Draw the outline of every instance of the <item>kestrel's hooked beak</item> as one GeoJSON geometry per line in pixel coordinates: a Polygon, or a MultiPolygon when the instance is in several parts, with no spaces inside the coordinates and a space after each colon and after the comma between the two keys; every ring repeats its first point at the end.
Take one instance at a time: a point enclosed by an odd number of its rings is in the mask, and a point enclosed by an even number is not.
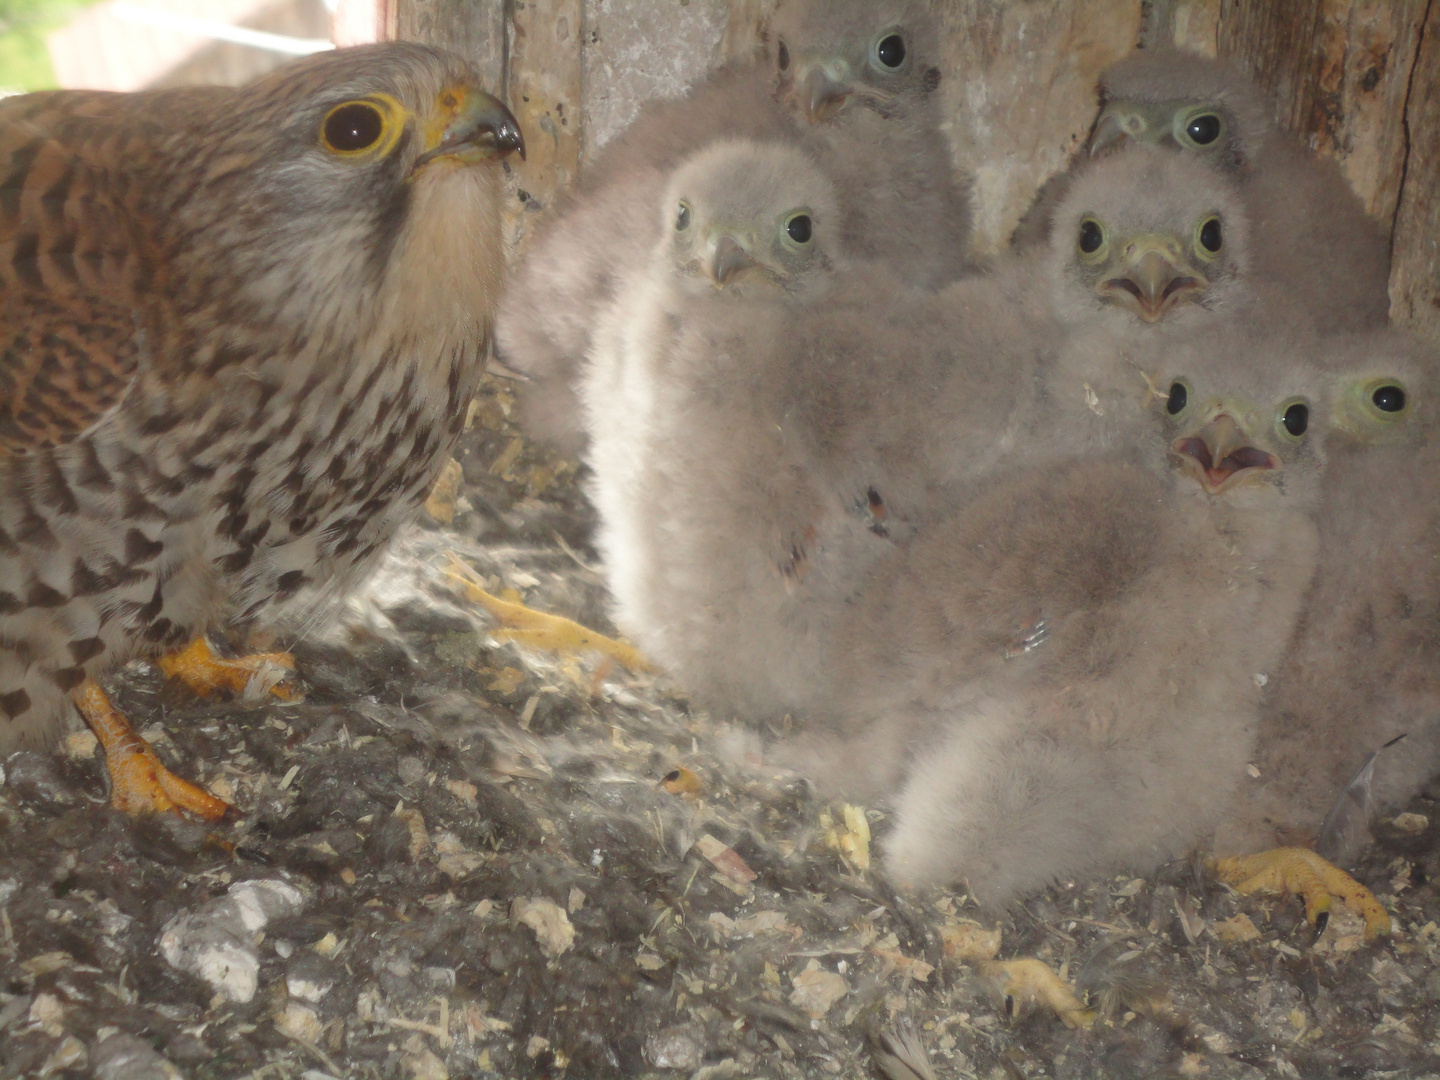
{"type": "Polygon", "coordinates": [[[797,87],[798,103],[811,124],[823,123],[843,108],[853,92],[853,87],[848,83],[836,78],[821,63],[816,62],[803,72],[797,87]]]}
{"type": "Polygon", "coordinates": [[[728,234],[722,234],[715,243],[706,267],[709,276],[716,287],[721,288],[759,264],[740,242],[728,234]]]}
{"type": "Polygon", "coordinates": [[[1169,311],[1182,304],[1198,300],[1210,286],[1209,280],[1184,257],[1177,241],[1172,236],[1148,235],[1128,243],[1124,250],[1124,267],[1121,274],[1103,279],[1095,288],[1103,300],[1130,308],[1143,322],[1154,323],[1161,321],[1169,311]]]}
{"type": "Polygon", "coordinates": [[[449,159],[466,164],[501,158],[514,150],[525,159],[525,145],[518,123],[509,109],[496,97],[476,87],[462,84],[444,88],[438,97],[433,118],[423,125],[424,149],[411,170],[415,173],[434,160],[449,159]]]}
{"type": "Polygon", "coordinates": [[[1260,479],[1269,472],[1283,467],[1279,458],[1252,445],[1243,430],[1229,414],[1222,411],[1195,435],[1179,438],[1173,441],[1170,449],[1209,494],[1220,494],[1248,481],[1260,479]]]}

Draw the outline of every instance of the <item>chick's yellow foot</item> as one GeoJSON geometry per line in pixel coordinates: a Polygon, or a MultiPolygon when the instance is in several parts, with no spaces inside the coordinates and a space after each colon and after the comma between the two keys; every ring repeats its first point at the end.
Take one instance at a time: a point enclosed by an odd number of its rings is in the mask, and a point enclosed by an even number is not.
{"type": "Polygon", "coordinates": [[[1068,1028],[1090,1028],[1097,1017],[1095,1010],[1086,1008],[1075,994],[1073,988],[1041,960],[1034,958],[1020,958],[1007,961],[984,961],[979,964],[981,974],[991,981],[1003,997],[1007,1013],[1014,1016],[1021,1007],[1042,1003],[1051,1008],[1068,1028]]]}
{"type": "Polygon", "coordinates": [[[1366,926],[1364,937],[1367,941],[1391,932],[1390,915],[1368,889],[1342,870],[1308,849],[1286,847],[1255,854],[1211,860],[1211,867],[1221,881],[1231,885],[1241,894],[1263,891],[1301,895],[1305,899],[1307,920],[1322,930],[1335,896],[1363,916],[1366,926]]]}
{"type": "MultiPolygon", "coordinates": [[[[279,669],[291,670],[294,666],[293,658],[287,653],[258,653],[232,659],[218,657],[213,653],[204,637],[198,637],[186,649],[159,658],[156,662],[165,676],[183,681],[197,696],[206,697],[223,688],[242,694],[255,678],[273,678],[279,669]]],[[[293,700],[298,693],[284,682],[276,681],[269,688],[271,693],[283,700],[293,700]]]]}
{"type": "Polygon", "coordinates": [[[148,744],[132,728],[124,716],[116,710],[98,684],[88,678],[71,693],[78,709],[104,748],[110,780],[112,808],[132,814],[187,811],[207,820],[220,820],[231,806],[195,785],[176,776],[164,767],[148,744]]]}
{"type": "Polygon", "coordinates": [[[613,659],[633,673],[648,672],[654,670],[638,650],[627,644],[605,636],[567,618],[531,609],[520,602],[493,596],[482,587],[483,583],[476,572],[452,555],[452,565],[447,575],[460,583],[466,598],[485,607],[502,625],[492,634],[498,640],[510,640],[533,647],[558,652],[595,651],[613,659]]]}

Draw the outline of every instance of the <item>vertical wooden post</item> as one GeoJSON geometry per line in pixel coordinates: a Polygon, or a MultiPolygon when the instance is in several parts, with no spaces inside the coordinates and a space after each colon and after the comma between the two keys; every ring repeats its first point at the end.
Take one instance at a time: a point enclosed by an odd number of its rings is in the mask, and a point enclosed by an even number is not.
{"type": "Polygon", "coordinates": [[[1440,107],[1433,103],[1440,94],[1440,7],[1428,0],[1170,0],[1177,44],[1229,58],[1275,96],[1280,121],[1321,153],[1335,156],[1367,208],[1392,235],[1391,316],[1398,324],[1440,331],[1440,310],[1432,300],[1440,296],[1440,203],[1432,193],[1440,186],[1440,107]]]}
{"type": "Polygon", "coordinates": [[[513,0],[510,40],[508,99],[527,139],[527,161],[517,163],[525,202],[543,209],[552,205],[555,197],[572,183],[578,172],[581,142],[582,46],[584,29],[583,0],[513,0]]]}
{"type": "Polygon", "coordinates": [[[490,86],[504,91],[506,57],[506,0],[387,0],[391,35],[395,39],[422,42],[450,49],[474,63],[490,86]]]}
{"type": "Polygon", "coordinates": [[[1397,205],[1405,152],[1403,116],[1426,0],[1283,0],[1262,4],[1223,0],[1218,28],[1218,52],[1236,61],[1276,98],[1281,122],[1320,152],[1335,156],[1371,214],[1390,227],[1397,205]]]}
{"type": "Polygon", "coordinates": [[[779,0],[729,0],[729,18],[720,47],[720,59],[726,63],[742,63],[755,60],[763,54],[769,20],[778,6],[779,0]]]}
{"type": "Polygon", "coordinates": [[[1407,147],[1392,244],[1391,315],[1396,322],[1427,333],[1440,341],[1440,4],[1432,1],[1429,5],[1403,115],[1407,147]]]}
{"type": "Polygon", "coordinates": [[[1026,3],[997,3],[993,0],[949,0],[934,7],[942,39],[933,49],[938,54],[944,115],[957,166],[974,180],[975,245],[983,254],[1002,250],[1041,182],[1065,168],[1073,151],[1087,138],[1097,110],[1098,74],[1134,49],[1143,28],[1140,0],[1032,0],[1026,3]]]}

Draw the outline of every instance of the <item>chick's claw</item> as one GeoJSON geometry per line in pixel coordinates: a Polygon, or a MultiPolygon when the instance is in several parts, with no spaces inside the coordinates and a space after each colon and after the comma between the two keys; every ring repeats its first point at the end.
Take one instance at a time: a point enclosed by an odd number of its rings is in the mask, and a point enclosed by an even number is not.
{"type": "Polygon", "coordinates": [[[654,670],[640,652],[632,646],[603,635],[567,618],[535,610],[518,601],[494,596],[481,587],[483,583],[474,570],[452,555],[452,565],[446,576],[459,583],[466,598],[485,607],[502,625],[492,634],[498,640],[508,640],[540,649],[563,652],[590,650],[611,658],[635,674],[654,670]]]}
{"type": "Polygon", "coordinates": [[[1048,1005],[1068,1028],[1090,1028],[1097,1017],[1095,1010],[1087,1008],[1075,994],[1073,988],[1042,961],[1035,958],[1020,958],[1006,961],[985,961],[980,964],[981,974],[992,981],[1004,999],[1007,1013],[1013,1016],[1020,1007],[1040,1003],[1048,1005]]]}
{"type": "Polygon", "coordinates": [[[1390,915],[1369,890],[1349,875],[1310,850],[1301,848],[1277,848],[1262,853],[1216,859],[1211,865],[1218,878],[1244,895],[1259,891],[1298,894],[1305,899],[1307,921],[1322,928],[1336,896],[1365,919],[1365,936],[1368,942],[1391,931],[1390,915]]]}

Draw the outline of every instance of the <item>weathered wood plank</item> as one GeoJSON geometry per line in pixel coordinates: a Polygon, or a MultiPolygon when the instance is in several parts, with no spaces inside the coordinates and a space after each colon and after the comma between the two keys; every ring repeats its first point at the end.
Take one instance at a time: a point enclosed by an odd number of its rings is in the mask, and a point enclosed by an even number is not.
{"type": "Polygon", "coordinates": [[[389,0],[391,16],[388,21],[389,36],[399,40],[417,41],[446,47],[466,57],[477,66],[490,86],[501,87],[505,80],[506,45],[505,0],[389,0]]]}
{"type": "Polygon", "coordinates": [[[721,59],[725,62],[741,62],[758,59],[763,55],[769,20],[778,6],[780,0],[729,0],[729,17],[720,48],[721,59]]]}
{"type": "Polygon", "coordinates": [[[1430,4],[1404,114],[1408,148],[1392,242],[1391,311],[1392,320],[1440,339],[1440,4],[1430,4]]]}
{"type": "Polygon", "coordinates": [[[570,184],[578,172],[581,141],[583,0],[514,0],[510,36],[508,100],[527,138],[527,159],[517,163],[521,187],[528,197],[543,206],[552,205],[555,195],[570,184]]]}
{"type": "Polygon", "coordinates": [[[1396,207],[1405,151],[1402,116],[1426,0],[1280,0],[1265,4],[1224,0],[1212,2],[1200,6],[1219,9],[1215,21],[1215,51],[1236,63],[1275,97],[1280,122],[1306,140],[1316,151],[1335,157],[1370,213],[1390,228],[1396,207]]]}
{"type": "MultiPolygon", "coordinates": [[[[1440,165],[1433,140],[1440,114],[1422,112],[1440,92],[1440,68],[1417,63],[1427,10],[1434,21],[1433,0],[1177,0],[1173,7],[1176,43],[1229,58],[1275,96],[1280,121],[1319,153],[1335,156],[1368,210],[1393,235],[1392,316],[1398,322],[1422,326],[1440,316],[1424,299],[1437,293],[1435,243],[1440,233],[1440,212],[1430,194],[1440,183],[1440,165]]],[[[1426,51],[1434,50],[1433,33],[1423,36],[1426,51]]]]}
{"type": "Polygon", "coordinates": [[[728,0],[586,0],[585,12],[583,132],[581,163],[627,125],[644,102],[655,98],[676,96],[717,63],[730,9],[728,0]]]}
{"type": "Polygon", "coordinates": [[[946,73],[940,85],[956,166],[973,176],[976,246],[982,253],[1001,250],[1042,182],[1066,166],[1072,153],[1088,136],[1097,108],[1096,82],[1101,71],[1134,49],[1142,29],[1142,5],[1136,0],[1027,0],[1003,4],[992,0],[956,0],[935,6],[942,33],[940,68],[946,73]]]}

